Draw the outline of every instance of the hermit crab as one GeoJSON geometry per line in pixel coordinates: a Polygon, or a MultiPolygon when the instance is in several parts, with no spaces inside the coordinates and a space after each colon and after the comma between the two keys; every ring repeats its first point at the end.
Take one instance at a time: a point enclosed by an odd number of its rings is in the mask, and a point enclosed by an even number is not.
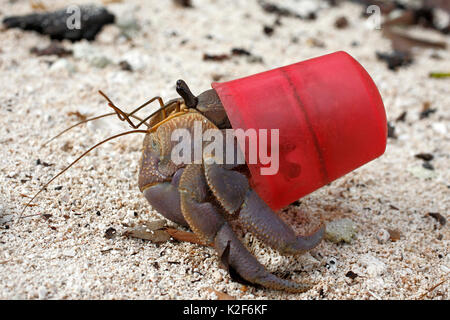
{"type": "MultiPolygon", "coordinates": [[[[268,245],[284,254],[297,254],[311,249],[318,245],[324,234],[323,226],[312,235],[299,236],[266,204],[250,186],[248,181],[249,173],[245,165],[234,163],[227,163],[222,159],[217,159],[217,155],[203,152],[202,163],[174,164],[171,155],[174,143],[171,139],[173,131],[181,128],[193,133],[195,121],[201,122],[203,131],[210,129],[222,130],[231,128],[226,112],[215,90],[208,90],[195,97],[184,82],[180,79],[177,83],[177,91],[182,98],[171,101],[165,110],[171,112],[166,119],[161,113],[151,119],[150,124],[152,128],[145,136],[139,176],[139,187],[152,207],[168,219],[182,225],[190,227],[204,242],[212,244],[231,274],[249,282],[269,288],[278,289],[294,292],[302,292],[308,289],[310,285],[302,284],[279,278],[268,272],[245,247],[232,230],[229,221],[236,220],[268,245]]],[[[232,153],[237,153],[238,144],[234,143],[232,153]]]]}
{"type": "Polygon", "coordinates": [[[139,188],[152,207],[167,219],[189,228],[205,243],[212,245],[233,278],[269,288],[301,293],[309,289],[310,285],[279,278],[265,269],[240,241],[232,226],[242,226],[266,244],[284,254],[298,254],[311,249],[319,244],[324,234],[324,225],[309,235],[299,236],[274,211],[333,181],[383,154],[386,148],[387,132],[386,114],[381,96],[375,84],[365,69],[352,57],[343,51],[330,54],[223,83],[212,83],[213,88],[195,96],[183,80],[177,81],[176,90],[180,96],[165,103],[160,97],[154,97],[130,113],[125,113],[100,91],[114,112],[86,120],[81,123],[103,117],[115,115],[135,129],[111,137],[93,146],[52,179],[30,200],[29,205],[45,187],[93,149],[105,142],[127,134],[145,133],[138,183],[139,188]],[[270,175],[258,171],[259,164],[254,165],[241,144],[234,139],[220,141],[218,134],[232,129],[258,129],[260,133],[269,128],[278,132],[279,140],[270,144],[278,149],[279,170],[270,175]],[[143,119],[136,116],[138,111],[157,99],[160,109],[143,119]],[[180,137],[180,131],[186,136],[194,136],[181,151],[183,157],[177,157],[178,143],[174,136],[180,137]],[[198,129],[202,138],[211,132],[210,139],[225,152],[218,152],[219,148],[209,148],[208,140],[194,138],[198,129]],[[240,151],[245,153],[245,162],[238,161],[240,151]],[[199,158],[197,152],[199,144],[201,152],[199,158]],[[144,130],[139,128],[143,125],[148,127],[144,130]],[[132,118],[140,122],[135,124],[132,118]]]}
{"type": "MultiPolygon", "coordinates": [[[[133,133],[145,133],[139,172],[138,185],[141,192],[155,210],[166,218],[180,225],[188,227],[205,243],[212,245],[232,277],[236,280],[269,288],[294,292],[303,292],[309,289],[310,285],[280,278],[267,271],[247,249],[232,229],[230,222],[234,221],[243,226],[265,243],[283,254],[298,254],[310,250],[319,244],[324,234],[323,226],[309,236],[298,236],[258,195],[250,186],[249,181],[250,174],[246,165],[238,162],[227,163],[213,153],[203,152],[200,162],[177,163],[172,160],[172,152],[176,142],[172,140],[173,131],[180,129],[192,134],[196,123],[201,123],[202,134],[208,130],[221,130],[232,129],[225,110],[215,90],[210,89],[195,97],[183,80],[177,80],[176,89],[180,97],[164,103],[160,97],[153,98],[130,113],[126,113],[117,107],[103,92],[99,91],[107,100],[114,112],[82,121],[81,123],[116,114],[120,120],[125,121],[134,129],[111,137],[93,146],[47,183],[30,201],[30,204],[45,187],[89,152],[101,144],[120,136],[133,133]],[[144,119],[139,118],[134,114],[156,99],[160,105],[159,109],[144,119]],[[138,129],[144,124],[149,128],[145,130],[138,129]],[[139,120],[136,125],[131,118],[139,120]]],[[[234,140],[231,152],[237,155],[239,147],[234,140]]],[[[231,148],[226,143],[223,148],[231,148]]],[[[193,150],[195,140],[191,142],[193,150]]]]}

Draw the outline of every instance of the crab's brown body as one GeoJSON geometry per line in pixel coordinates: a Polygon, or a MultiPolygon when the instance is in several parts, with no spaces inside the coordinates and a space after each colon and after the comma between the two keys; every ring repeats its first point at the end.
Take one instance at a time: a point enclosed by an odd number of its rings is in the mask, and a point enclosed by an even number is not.
{"type": "Polygon", "coordinates": [[[171,158],[171,153],[175,143],[171,138],[174,129],[186,129],[192,133],[195,121],[202,122],[202,130],[231,128],[223,106],[214,90],[208,90],[195,98],[184,83],[179,81],[176,89],[184,99],[172,100],[174,107],[166,109],[167,113],[154,116],[149,124],[157,127],[151,130],[145,136],[139,176],[139,188],[153,208],[168,219],[182,225],[190,227],[193,232],[206,243],[212,244],[231,274],[252,283],[261,285],[265,287],[293,292],[303,292],[311,286],[279,278],[267,271],[245,247],[232,230],[229,220],[235,220],[257,236],[261,240],[282,253],[293,254],[301,253],[314,247],[321,241],[324,231],[323,227],[310,236],[299,236],[270,209],[251,188],[248,181],[248,171],[245,165],[240,165],[236,163],[220,164],[210,160],[211,155],[203,154],[202,164],[189,163],[176,165],[171,158]]]}

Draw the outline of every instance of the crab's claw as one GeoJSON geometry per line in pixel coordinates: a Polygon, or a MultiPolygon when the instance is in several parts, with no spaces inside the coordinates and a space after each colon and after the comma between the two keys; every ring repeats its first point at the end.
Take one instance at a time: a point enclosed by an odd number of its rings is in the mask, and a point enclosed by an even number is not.
{"type": "Polygon", "coordinates": [[[223,215],[220,208],[215,205],[213,199],[218,199],[220,203],[225,199],[242,199],[240,207],[235,203],[229,203],[227,208],[240,209],[239,218],[249,226],[251,230],[274,246],[287,252],[308,250],[319,243],[323,234],[323,230],[316,232],[313,236],[303,237],[296,237],[293,231],[267,207],[263,207],[263,202],[245,184],[247,178],[234,180],[234,183],[241,182],[235,189],[232,184],[225,186],[229,178],[234,175],[235,171],[226,171],[222,176],[224,197],[214,197],[219,191],[213,190],[214,195],[210,194],[206,177],[210,177],[206,166],[191,164],[186,167],[180,180],[179,187],[182,213],[192,230],[207,243],[213,243],[224,264],[228,267],[230,274],[234,274],[248,282],[261,285],[265,287],[292,292],[303,292],[309,289],[311,285],[298,283],[280,278],[268,272],[246,248],[237,237],[223,215]],[[227,197],[232,193],[234,197],[227,197]]]}
{"type": "Polygon", "coordinates": [[[210,188],[225,210],[230,214],[238,213],[238,218],[241,224],[254,234],[261,240],[273,248],[284,254],[298,254],[310,250],[320,243],[324,235],[325,227],[322,226],[312,234],[304,236],[298,235],[261,199],[255,191],[250,188],[246,177],[242,173],[228,169],[224,166],[215,164],[205,164],[205,174],[210,188]]]}

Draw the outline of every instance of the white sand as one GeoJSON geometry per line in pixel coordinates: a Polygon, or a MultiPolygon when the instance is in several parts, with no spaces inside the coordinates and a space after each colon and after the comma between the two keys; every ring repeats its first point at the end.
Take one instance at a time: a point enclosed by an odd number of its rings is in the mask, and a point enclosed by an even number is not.
{"type": "MultiPolygon", "coordinates": [[[[175,8],[170,1],[128,1],[107,6],[110,10],[124,17],[133,11],[143,29],[130,41],[124,41],[116,26],[107,26],[94,43],[75,44],[78,53],[89,48],[115,62],[102,69],[91,66],[87,58],[36,57],[28,52],[31,47],[48,45],[49,39],[32,32],[9,30],[0,32],[0,298],[101,299],[212,299],[216,296],[206,288],[212,288],[242,299],[449,299],[448,281],[427,293],[429,289],[448,278],[450,268],[448,223],[444,227],[426,213],[438,212],[449,220],[450,152],[450,110],[449,79],[428,79],[429,71],[450,71],[449,51],[417,50],[415,63],[394,73],[375,57],[375,50],[390,51],[390,43],[377,31],[367,29],[360,15],[361,7],[347,3],[337,9],[321,11],[316,22],[285,18],[270,39],[262,33],[263,24],[272,24],[276,16],[264,13],[254,1],[195,1],[195,10],[175,8]],[[302,294],[292,294],[243,286],[232,281],[225,271],[221,269],[213,249],[186,243],[170,242],[157,245],[139,240],[121,237],[125,224],[131,225],[161,218],[150,207],[137,188],[137,169],[142,139],[141,135],[129,136],[104,145],[56,181],[34,202],[38,205],[27,210],[25,215],[42,214],[53,215],[47,220],[40,216],[29,217],[13,224],[26,200],[21,194],[31,196],[50,178],[90,146],[104,138],[129,128],[115,117],[78,128],[44,148],[41,143],[78,120],[69,112],[79,112],[88,116],[103,114],[107,109],[105,102],[95,91],[102,89],[119,105],[129,110],[155,95],[169,99],[176,96],[174,85],[177,78],[185,79],[196,94],[208,89],[214,76],[221,75],[224,81],[339,50],[345,50],[359,60],[372,76],[383,96],[389,120],[394,120],[404,111],[408,112],[405,122],[395,123],[398,140],[389,139],[386,153],[380,158],[304,198],[300,207],[288,209],[286,218],[307,221],[305,213],[328,220],[344,217],[353,219],[359,230],[352,244],[337,244],[324,241],[312,252],[296,259],[283,257],[253,241],[252,250],[271,271],[289,275],[295,280],[315,283],[314,289],[302,294]],[[221,63],[202,61],[203,53],[218,54],[227,53],[234,47],[242,47],[264,58],[264,64],[248,63],[243,56],[221,63]],[[434,155],[432,177],[425,179],[413,174],[423,163],[413,155],[427,151],[434,155]],[[377,235],[381,229],[395,229],[401,232],[400,241],[379,243],[377,235]],[[427,101],[438,110],[427,119],[419,120],[419,113],[427,101]],[[333,27],[335,19],[344,14],[350,21],[349,29],[337,30],[333,27]],[[132,73],[120,70],[117,62],[125,59],[137,69],[132,73]],[[103,234],[110,227],[114,227],[119,235],[107,240],[103,234]],[[322,39],[326,48],[311,46],[309,38],[322,39]],[[359,275],[354,281],[345,276],[350,270],[359,275]],[[47,167],[35,164],[37,159],[54,165],[47,167]],[[435,52],[440,56],[440,60],[430,58],[435,52]],[[291,43],[291,37],[298,37],[298,43],[291,43]],[[68,65],[77,69],[72,73],[67,70],[68,65]],[[360,46],[350,46],[356,40],[360,46]]],[[[2,1],[0,17],[31,12],[29,1],[2,1]]],[[[436,32],[416,29],[417,33],[433,39],[450,41],[436,32]]],[[[64,1],[52,1],[52,9],[64,6],[64,1]]],[[[65,47],[74,49],[74,45],[64,41],[65,47]]]]}

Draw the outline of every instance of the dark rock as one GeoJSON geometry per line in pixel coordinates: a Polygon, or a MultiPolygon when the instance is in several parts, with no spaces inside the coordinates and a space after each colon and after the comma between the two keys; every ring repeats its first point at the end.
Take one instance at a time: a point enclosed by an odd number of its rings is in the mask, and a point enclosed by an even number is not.
{"type": "Polygon", "coordinates": [[[437,109],[433,108],[434,109],[430,108],[428,108],[420,112],[419,117],[421,120],[429,117],[429,116],[437,111],[437,109]]]}
{"type": "Polygon", "coordinates": [[[251,56],[252,54],[248,51],[242,48],[232,48],[231,52],[233,56],[234,55],[240,55],[251,56]]]}
{"type": "Polygon", "coordinates": [[[345,29],[349,24],[348,19],[344,16],[343,16],[339,18],[335,21],[335,27],[339,29],[345,29]]]}
{"type": "Polygon", "coordinates": [[[274,28],[270,26],[266,25],[263,28],[263,32],[268,36],[272,36],[274,32],[274,28]]]}
{"type": "Polygon", "coordinates": [[[387,134],[388,138],[396,139],[398,138],[395,132],[395,126],[393,125],[389,122],[387,123],[388,129],[388,130],[387,134]]]}
{"type": "Polygon", "coordinates": [[[386,62],[388,66],[389,69],[394,71],[396,70],[400,67],[410,65],[413,61],[412,56],[408,52],[394,51],[391,53],[385,53],[377,52],[376,54],[378,59],[386,62]]]}
{"type": "Polygon", "coordinates": [[[434,169],[433,165],[428,162],[425,162],[422,164],[423,168],[430,170],[434,170],[434,169]]]}
{"type": "Polygon", "coordinates": [[[345,276],[353,280],[358,277],[358,274],[357,274],[352,271],[348,271],[345,276]]]}
{"type": "Polygon", "coordinates": [[[76,28],[76,23],[74,23],[74,28],[70,30],[68,22],[77,17],[75,11],[68,10],[70,7],[51,12],[36,13],[20,16],[11,16],[4,18],[3,23],[6,28],[19,28],[25,30],[32,30],[51,37],[50,38],[58,40],[67,39],[73,41],[78,41],[82,39],[93,41],[104,25],[114,23],[116,17],[105,8],[92,5],[88,5],[78,7],[80,11],[80,28],[76,28]]]}
{"type": "Polygon", "coordinates": [[[434,158],[433,154],[427,153],[420,153],[415,155],[416,158],[421,159],[428,162],[429,161],[433,160],[434,158]]]}
{"type": "Polygon", "coordinates": [[[219,62],[227,60],[231,58],[228,54],[210,54],[204,53],[203,56],[203,61],[214,61],[219,62]]]}
{"type": "Polygon", "coordinates": [[[133,70],[132,66],[130,65],[128,61],[124,60],[123,60],[119,62],[119,65],[121,69],[125,71],[129,71],[132,72],[133,70]]]}
{"type": "Polygon", "coordinates": [[[109,228],[105,231],[105,238],[110,239],[114,238],[115,237],[117,232],[114,228],[111,227],[109,228]]]}
{"type": "Polygon", "coordinates": [[[192,1],[190,0],[173,0],[174,4],[181,7],[186,8],[193,8],[192,1]]]}

